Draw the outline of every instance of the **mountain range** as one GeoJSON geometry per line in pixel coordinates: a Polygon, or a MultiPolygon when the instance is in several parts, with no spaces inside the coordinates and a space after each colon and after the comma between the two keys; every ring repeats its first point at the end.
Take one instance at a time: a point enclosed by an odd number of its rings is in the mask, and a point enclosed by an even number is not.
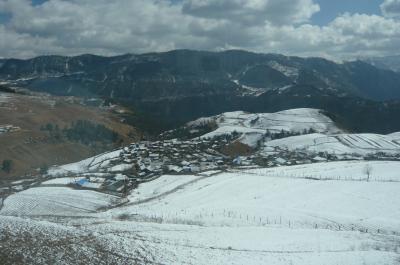
{"type": "Polygon", "coordinates": [[[362,59],[362,60],[376,67],[387,70],[391,70],[395,72],[400,72],[400,55],[396,55],[398,56],[394,56],[374,57],[366,58],[362,59]]]}
{"type": "MultiPolygon", "coordinates": [[[[199,117],[213,115],[228,111],[240,110],[252,112],[271,112],[285,109],[306,107],[324,109],[349,131],[389,133],[400,129],[398,119],[400,112],[400,73],[375,67],[369,63],[360,61],[337,63],[321,58],[308,58],[292,57],[276,54],[261,54],[236,50],[213,52],[182,50],[175,50],[170,52],[142,54],[138,55],[130,54],[111,57],[83,55],[73,57],[55,56],[43,56],[25,60],[11,59],[3,60],[0,64],[0,79],[14,86],[22,86],[32,90],[65,96],[99,97],[125,105],[144,115],[141,121],[150,124],[149,128],[162,129],[169,128],[199,117]]],[[[131,122],[138,122],[137,116],[131,122]]]]}

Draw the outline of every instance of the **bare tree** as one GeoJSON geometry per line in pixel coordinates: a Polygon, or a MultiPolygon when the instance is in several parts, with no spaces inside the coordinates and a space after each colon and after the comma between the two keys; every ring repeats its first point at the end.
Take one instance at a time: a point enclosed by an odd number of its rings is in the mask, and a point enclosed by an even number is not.
{"type": "Polygon", "coordinates": [[[367,174],[367,181],[371,180],[370,179],[370,176],[373,170],[373,168],[370,164],[366,164],[364,168],[363,167],[363,172],[366,176],[367,174]]]}

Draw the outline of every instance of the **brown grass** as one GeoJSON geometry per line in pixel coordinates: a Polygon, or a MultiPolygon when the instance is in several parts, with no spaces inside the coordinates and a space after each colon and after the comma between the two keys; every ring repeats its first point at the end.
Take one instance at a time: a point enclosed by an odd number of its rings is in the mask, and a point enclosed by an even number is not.
{"type": "Polygon", "coordinates": [[[242,156],[246,156],[251,155],[254,151],[252,148],[238,141],[235,141],[223,147],[222,146],[221,153],[233,157],[239,156],[238,155],[242,156]]]}
{"type": "Polygon", "coordinates": [[[86,146],[81,144],[67,141],[57,142],[45,132],[40,131],[40,127],[48,123],[58,124],[60,128],[70,125],[73,121],[82,120],[87,120],[101,124],[113,130],[119,134],[124,144],[138,140],[137,131],[132,126],[122,123],[119,116],[112,111],[94,107],[85,106],[80,104],[78,99],[47,96],[33,96],[13,94],[6,94],[12,98],[7,103],[0,103],[0,125],[9,124],[20,127],[20,131],[4,134],[0,134],[0,162],[5,159],[12,159],[14,163],[13,171],[9,174],[0,171],[0,177],[4,179],[31,173],[35,172],[35,169],[44,165],[63,164],[78,161],[82,159],[106,150],[100,147],[95,148],[86,146]]]}

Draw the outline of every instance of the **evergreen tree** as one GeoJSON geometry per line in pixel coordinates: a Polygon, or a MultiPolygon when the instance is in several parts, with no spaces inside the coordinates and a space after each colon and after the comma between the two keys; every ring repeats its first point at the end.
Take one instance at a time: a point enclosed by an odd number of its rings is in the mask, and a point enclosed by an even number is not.
{"type": "Polygon", "coordinates": [[[11,160],[3,160],[2,165],[2,170],[6,172],[6,173],[10,173],[12,169],[13,163],[13,161],[11,160]]]}

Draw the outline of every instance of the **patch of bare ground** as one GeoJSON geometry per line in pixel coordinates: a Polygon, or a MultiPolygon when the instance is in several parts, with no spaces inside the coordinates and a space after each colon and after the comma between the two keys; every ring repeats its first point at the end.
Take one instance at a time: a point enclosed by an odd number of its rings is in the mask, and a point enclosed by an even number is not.
{"type": "Polygon", "coordinates": [[[254,151],[251,147],[238,141],[235,141],[225,146],[219,151],[224,154],[233,157],[240,155],[243,156],[251,155],[254,151]]]}
{"type": "MultiPolygon", "coordinates": [[[[140,247],[131,249],[127,251],[115,244],[110,244],[99,235],[73,228],[57,227],[53,224],[46,223],[42,224],[28,224],[27,221],[19,220],[17,226],[11,227],[0,223],[0,264],[4,265],[27,264],[37,265],[50,264],[60,264],[64,265],[81,264],[89,265],[93,264],[127,264],[131,265],[140,264],[155,264],[152,260],[143,253],[143,248],[140,247]]],[[[8,220],[0,220],[0,222],[4,222],[8,220]]]]}

